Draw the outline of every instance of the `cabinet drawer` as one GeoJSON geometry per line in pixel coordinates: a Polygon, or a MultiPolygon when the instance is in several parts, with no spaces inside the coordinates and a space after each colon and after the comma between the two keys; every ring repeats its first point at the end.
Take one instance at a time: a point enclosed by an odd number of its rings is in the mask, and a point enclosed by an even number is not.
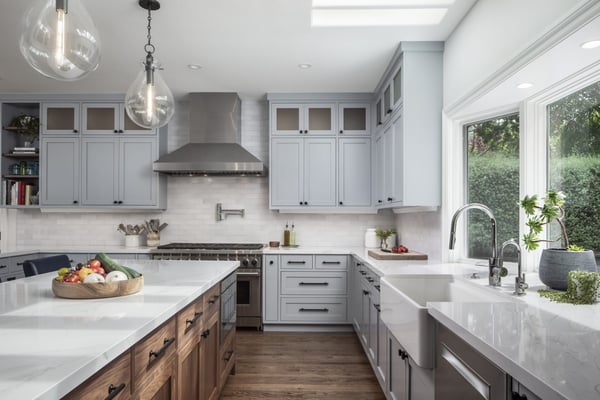
{"type": "Polygon", "coordinates": [[[315,269],[347,269],[347,255],[315,255],[315,269]]]}
{"type": "Polygon", "coordinates": [[[281,271],[281,295],[347,295],[347,276],[346,272],[339,271],[327,272],[313,271],[309,272],[301,271],[281,271]]]}
{"type": "Polygon", "coordinates": [[[177,333],[178,347],[181,349],[193,342],[197,343],[199,340],[199,334],[201,333],[203,318],[203,298],[199,297],[183,310],[177,314],[177,333]]]}
{"type": "Polygon", "coordinates": [[[134,356],[133,363],[134,361],[133,372],[135,389],[137,389],[147,375],[153,370],[162,368],[169,358],[177,352],[176,317],[171,319],[144,338],[133,347],[134,356]]]}
{"type": "Polygon", "coordinates": [[[128,351],[109,364],[77,388],[64,397],[63,400],[81,400],[104,399],[111,394],[114,394],[113,400],[125,400],[131,398],[131,371],[130,367],[131,353],[128,351]]]}
{"type": "Polygon", "coordinates": [[[347,299],[344,297],[337,297],[335,298],[281,298],[280,302],[281,316],[280,321],[285,322],[323,323],[343,323],[347,322],[347,299]]]}
{"type": "Polygon", "coordinates": [[[221,302],[220,295],[220,284],[217,284],[203,294],[203,309],[205,316],[205,321],[210,318],[216,313],[220,313],[220,306],[221,302]]]}
{"type": "Polygon", "coordinates": [[[281,263],[280,268],[285,269],[313,269],[313,255],[281,255],[281,263]]]}
{"type": "Polygon", "coordinates": [[[232,371],[234,367],[236,362],[235,343],[236,342],[235,331],[232,331],[232,333],[221,347],[220,352],[220,387],[222,388],[226,383],[228,376],[232,371]]]}

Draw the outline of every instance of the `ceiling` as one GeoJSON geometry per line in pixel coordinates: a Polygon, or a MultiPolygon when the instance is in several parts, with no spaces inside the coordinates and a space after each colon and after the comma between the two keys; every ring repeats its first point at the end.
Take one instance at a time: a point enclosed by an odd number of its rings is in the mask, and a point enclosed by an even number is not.
{"type": "MultiPolygon", "coordinates": [[[[161,9],[153,14],[152,35],[157,57],[164,67],[163,77],[177,98],[190,92],[233,91],[251,96],[259,96],[268,92],[373,92],[400,41],[444,41],[477,0],[455,0],[440,25],[432,26],[332,28],[311,28],[311,0],[162,0],[161,9]],[[188,69],[187,64],[198,64],[203,67],[198,70],[188,69]],[[312,64],[310,69],[297,68],[300,63],[312,64]]],[[[2,0],[2,12],[0,16],[0,93],[124,93],[139,71],[144,54],[143,47],[146,40],[146,11],[139,7],[136,0],[121,0],[83,1],[98,29],[102,43],[102,59],[98,70],[77,82],[59,82],[41,76],[26,63],[19,50],[20,19],[33,0],[2,0]]]]}

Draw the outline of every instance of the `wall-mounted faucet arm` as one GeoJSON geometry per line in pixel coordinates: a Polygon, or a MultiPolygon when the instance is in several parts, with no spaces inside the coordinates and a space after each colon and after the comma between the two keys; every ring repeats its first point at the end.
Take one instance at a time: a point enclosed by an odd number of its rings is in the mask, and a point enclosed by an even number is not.
{"type": "Polygon", "coordinates": [[[225,219],[228,215],[239,215],[243,218],[245,214],[245,209],[223,209],[222,207],[222,203],[217,203],[216,206],[216,219],[217,221],[221,221],[225,219]]]}

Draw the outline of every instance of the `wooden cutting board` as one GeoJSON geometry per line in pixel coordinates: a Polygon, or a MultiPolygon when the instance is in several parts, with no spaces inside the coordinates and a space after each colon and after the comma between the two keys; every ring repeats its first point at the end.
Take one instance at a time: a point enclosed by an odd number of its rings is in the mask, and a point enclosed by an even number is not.
{"type": "Polygon", "coordinates": [[[373,258],[379,260],[427,260],[428,256],[425,254],[413,251],[410,251],[406,253],[392,253],[384,252],[378,249],[368,249],[368,255],[373,258]]]}

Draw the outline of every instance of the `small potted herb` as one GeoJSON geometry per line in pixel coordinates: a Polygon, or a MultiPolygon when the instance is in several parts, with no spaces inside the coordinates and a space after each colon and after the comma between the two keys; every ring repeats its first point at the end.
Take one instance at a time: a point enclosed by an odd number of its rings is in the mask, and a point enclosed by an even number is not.
{"type": "Polygon", "coordinates": [[[24,147],[28,147],[32,146],[34,142],[39,136],[39,119],[37,116],[22,114],[13,119],[11,123],[11,127],[15,129],[17,133],[21,135],[24,139],[24,147]]]}
{"type": "Polygon", "coordinates": [[[396,230],[392,228],[390,229],[385,230],[377,229],[375,231],[376,235],[381,241],[381,247],[382,249],[386,249],[395,245],[394,243],[388,243],[388,239],[392,236],[396,234],[396,230]]]}
{"type": "Polygon", "coordinates": [[[574,270],[581,270],[595,272],[597,268],[593,251],[584,249],[569,242],[566,226],[564,220],[566,214],[564,206],[566,197],[564,193],[559,191],[549,190],[543,198],[539,199],[537,195],[526,196],[521,200],[520,205],[528,218],[526,224],[528,232],[523,235],[523,242],[526,250],[536,250],[541,242],[556,242],[560,240],[563,247],[559,248],[547,248],[542,251],[539,267],[539,274],[542,282],[553,289],[566,290],[568,285],[568,272],[574,270]],[[560,228],[560,237],[553,239],[542,239],[540,235],[544,227],[555,220],[560,228]]]}

